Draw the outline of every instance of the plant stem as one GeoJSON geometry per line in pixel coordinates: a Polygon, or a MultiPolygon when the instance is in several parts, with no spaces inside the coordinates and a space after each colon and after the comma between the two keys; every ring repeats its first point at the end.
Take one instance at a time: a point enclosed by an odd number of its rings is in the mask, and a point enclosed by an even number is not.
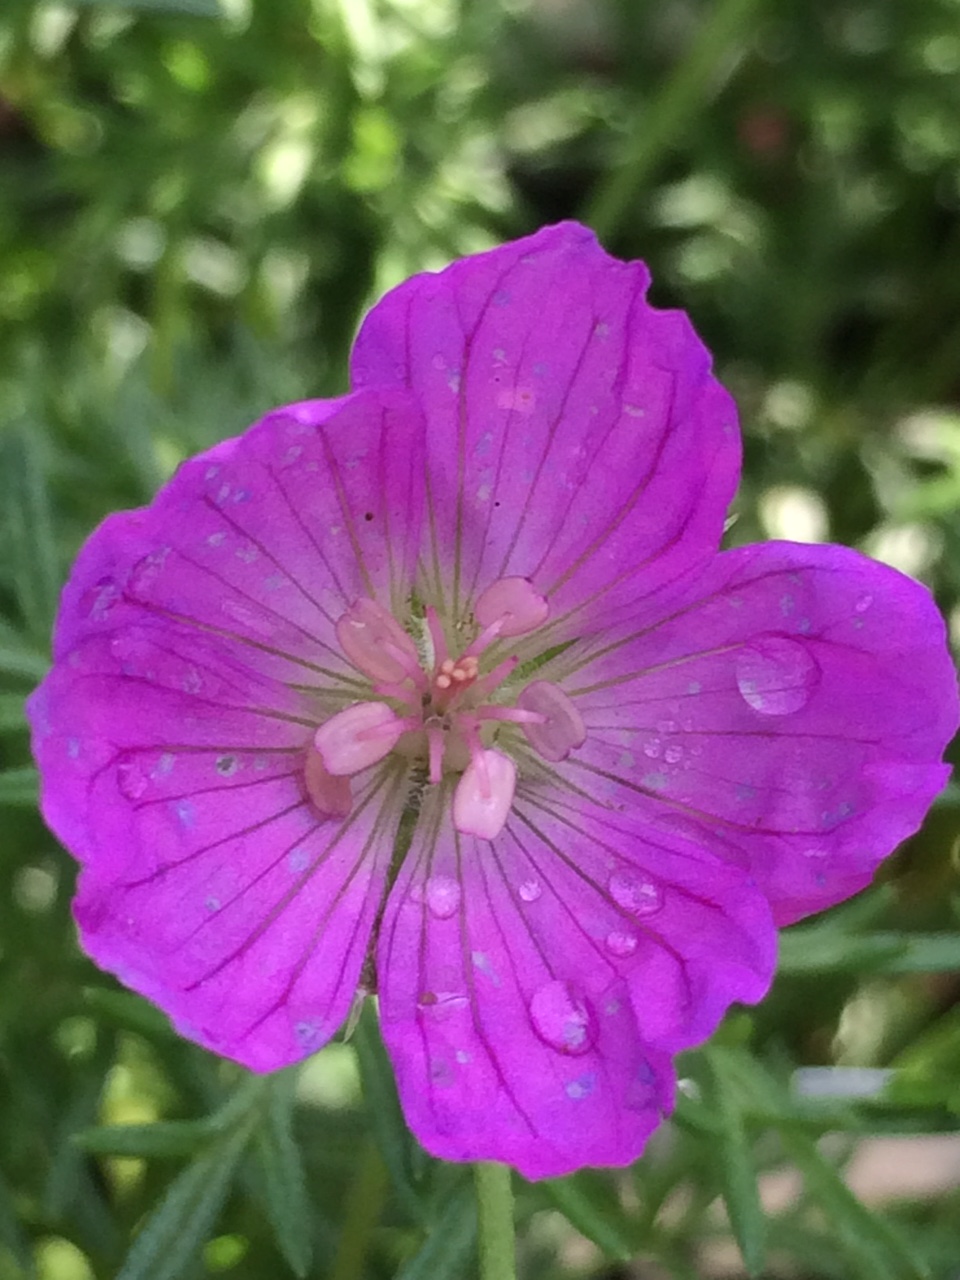
{"type": "Polygon", "coordinates": [[[361,1155],[353,1183],[348,1193],[345,1218],[336,1257],[330,1275],[330,1280],[361,1280],[366,1273],[366,1259],[372,1236],[383,1210],[388,1190],[388,1174],[379,1153],[373,1144],[369,1143],[361,1155]]]}
{"type": "Polygon", "coordinates": [[[590,199],[582,219],[602,238],[614,232],[653,169],[690,120],[713,94],[718,69],[726,64],[732,48],[764,0],[717,0],[705,10],[702,24],[689,49],[646,111],[639,114],[624,156],[590,199]]]}
{"type": "Polygon", "coordinates": [[[478,1237],[480,1272],[480,1280],[516,1280],[514,1209],[511,1172],[508,1166],[491,1162],[479,1162],[473,1165],[478,1209],[478,1237]]]}

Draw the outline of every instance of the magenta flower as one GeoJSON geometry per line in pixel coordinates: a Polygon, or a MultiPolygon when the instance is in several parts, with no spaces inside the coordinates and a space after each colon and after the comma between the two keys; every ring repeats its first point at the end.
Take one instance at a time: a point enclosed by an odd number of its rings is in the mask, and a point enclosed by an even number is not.
{"type": "Polygon", "coordinates": [[[406,1115],[421,1143],[441,1158],[505,1160],[533,1178],[634,1159],[672,1101],[671,1054],[706,1038],[731,1002],[761,999],[775,966],[775,928],[860,890],[884,856],[916,827],[948,775],[939,758],[958,720],[955,682],[936,608],[922,586],[847,549],[777,543],[717,553],[740,462],[735,410],[684,315],[648,306],[646,268],[609,259],[583,227],[567,224],[406,282],[373,309],[355,345],[352,395],[288,406],[182,467],[147,509],[110,516],[84,547],[63,596],[52,671],[30,703],[47,820],[83,865],[75,911],[85,950],[167,1011],[183,1034],[260,1072],[282,1067],[321,1047],[342,1025],[359,990],[375,992],[406,1115]]]}

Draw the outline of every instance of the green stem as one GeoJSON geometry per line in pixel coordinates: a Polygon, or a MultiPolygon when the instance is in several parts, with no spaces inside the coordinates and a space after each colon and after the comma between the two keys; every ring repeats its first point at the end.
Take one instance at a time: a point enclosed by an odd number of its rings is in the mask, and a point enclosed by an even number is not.
{"type": "Polygon", "coordinates": [[[511,1171],[507,1166],[490,1162],[481,1162],[473,1165],[478,1209],[478,1236],[480,1271],[480,1280],[516,1280],[515,1235],[514,1212],[511,1171]]]}
{"type": "Polygon", "coordinates": [[[366,1274],[366,1260],[373,1233],[379,1221],[388,1193],[388,1174],[375,1145],[369,1143],[363,1152],[347,1199],[346,1214],[333,1267],[328,1280],[361,1280],[366,1274]]]}
{"type": "Polygon", "coordinates": [[[689,49],[648,109],[637,121],[624,157],[589,201],[583,218],[602,238],[614,232],[649,175],[690,120],[710,97],[714,89],[717,68],[723,65],[731,48],[764,0],[718,0],[711,6],[706,6],[703,21],[689,49]]]}

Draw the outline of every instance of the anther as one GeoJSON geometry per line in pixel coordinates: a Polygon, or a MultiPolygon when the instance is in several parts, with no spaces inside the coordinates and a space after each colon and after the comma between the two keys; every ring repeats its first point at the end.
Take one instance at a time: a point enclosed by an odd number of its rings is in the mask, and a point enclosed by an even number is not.
{"type": "Polygon", "coordinates": [[[387,704],[375,702],[361,702],[345,709],[321,724],[315,733],[314,744],[328,773],[337,777],[353,775],[385,758],[408,727],[408,722],[399,718],[387,704]]]}
{"type": "Polygon", "coordinates": [[[516,770],[512,760],[495,750],[486,750],[473,758],[457,784],[453,799],[453,820],[455,828],[463,834],[471,834],[491,841],[499,834],[506,822],[513,800],[516,782],[516,770]]]}

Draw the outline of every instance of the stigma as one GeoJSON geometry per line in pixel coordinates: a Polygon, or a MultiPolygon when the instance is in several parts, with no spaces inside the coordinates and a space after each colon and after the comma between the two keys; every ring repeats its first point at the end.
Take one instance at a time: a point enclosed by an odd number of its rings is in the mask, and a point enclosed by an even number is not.
{"type": "Polygon", "coordinates": [[[428,605],[420,623],[420,645],[389,611],[372,598],[358,598],[336,622],[336,635],[345,656],[370,682],[370,694],[320,724],[309,749],[304,783],[314,808],[325,817],[344,817],[350,810],[350,778],[397,753],[422,764],[429,784],[455,780],[451,813],[456,830],[492,841],[504,827],[512,807],[517,781],[517,764],[501,747],[501,727],[515,725],[535,752],[550,763],[560,761],[586,740],[584,722],[570,698],[554,683],[539,679],[521,688],[510,701],[503,688],[518,667],[521,658],[508,651],[514,638],[531,637],[550,617],[549,603],[525,577],[504,577],[485,588],[471,611],[474,637],[462,652],[451,651],[447,631],[434,605],[428,605]]]}

